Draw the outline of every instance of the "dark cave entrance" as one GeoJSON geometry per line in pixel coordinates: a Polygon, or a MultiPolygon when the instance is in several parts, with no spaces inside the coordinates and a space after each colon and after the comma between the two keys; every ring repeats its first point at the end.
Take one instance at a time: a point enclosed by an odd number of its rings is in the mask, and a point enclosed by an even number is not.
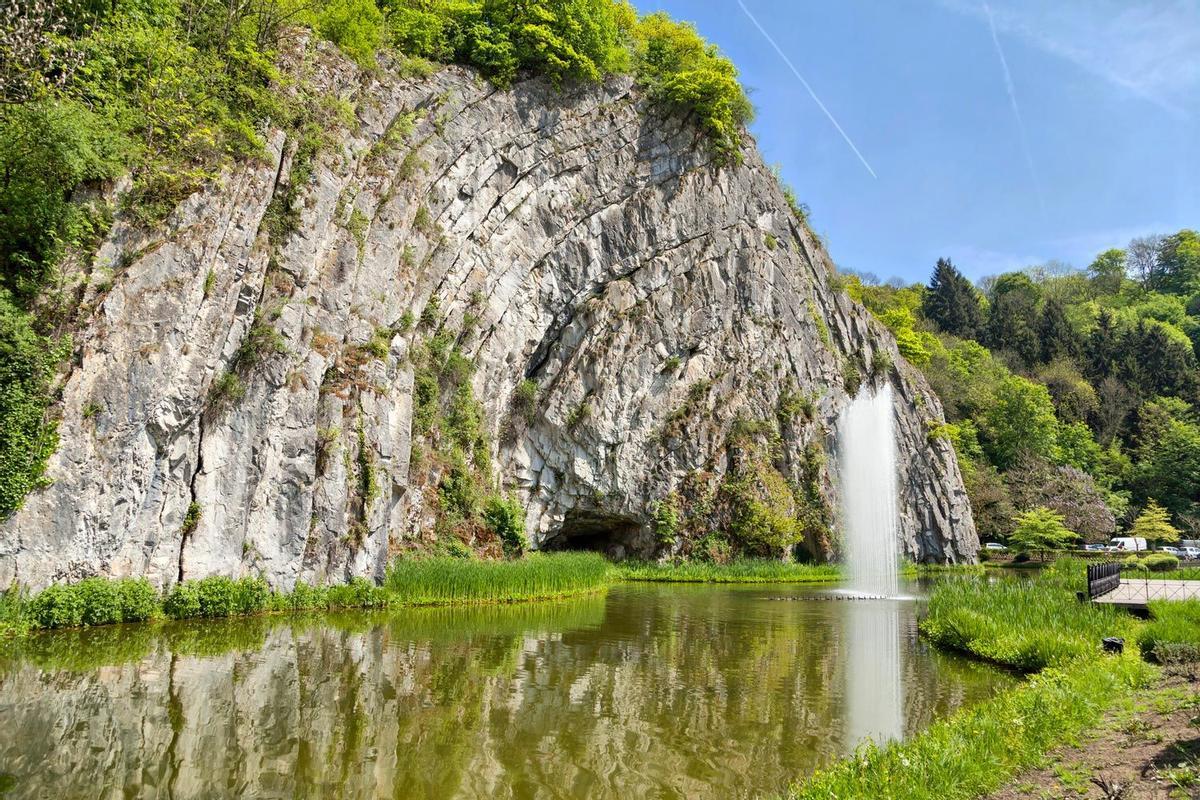
{"type": "Polygon", "coordinates": [[[565,517],[560,529],[545,539],[540,548],[545,551],[584,551],[599,552],[616,561],[630,556],[647,557],[653,554],[644,552],[647,542],[643,542],[642,525],[632,518],[593,510],[571,510],[565,517]]]}

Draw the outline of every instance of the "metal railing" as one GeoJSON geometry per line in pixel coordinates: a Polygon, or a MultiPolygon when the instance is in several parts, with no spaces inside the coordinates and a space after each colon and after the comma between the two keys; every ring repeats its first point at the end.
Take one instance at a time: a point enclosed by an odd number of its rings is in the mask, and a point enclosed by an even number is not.
{"type": "Polygon", "coordinates": [[[1118,561],[1099,564],[1087,564],[1087,593],[1089,599],[1095,599],[1111,592],[1118,588],[1121,582],[1121,565],[1118,561]]]}

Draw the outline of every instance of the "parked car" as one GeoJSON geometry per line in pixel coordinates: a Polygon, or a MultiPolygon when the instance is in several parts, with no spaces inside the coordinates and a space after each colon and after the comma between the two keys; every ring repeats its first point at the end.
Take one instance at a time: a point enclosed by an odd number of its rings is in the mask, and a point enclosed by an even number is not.
{"type": "Polygon", "coordinates": [[[1101,544],[1085,544],[1083,550],[1091,552],[1103,552],[1107,550],[1108,546],[1101,544]]]}
{"type": "Polygon", "coordinates": [[[1172,546],[1162,546],[1159,551],[1162,552],[1167,553],[1177,557],[1187,557],[1183,548],[1179,548],[1172,546]]]}
{"type": "Polygon", "coordinates": [[[1008,550],[1006,546],[1000,543],[994,542],[989,542],[984,545],[986,550],[993,551],[1004,552],[1008,550]]]}
{"type": "Polygon", "coordinates": [[[1185,558],[1191,560],[1200,560],[1200,547],[1191,546],[1187,546],[1182,548],[1176,548],[1181,551],[1178,555],[1182,558],[1185,558]]]}

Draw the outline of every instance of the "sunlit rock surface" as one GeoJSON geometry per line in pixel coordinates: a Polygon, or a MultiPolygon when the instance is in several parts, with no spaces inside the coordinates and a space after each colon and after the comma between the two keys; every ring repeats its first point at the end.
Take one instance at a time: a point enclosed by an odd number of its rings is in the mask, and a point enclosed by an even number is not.
{"type": "MultiPolygon", "coordinates": [[[[381,573],[391,552],[430,528],[437,464],[413,458],[413,346],[420,338],[448,330],[476,366],[471,385],[484,407],[497,479],[524,502],[534,543],[599,530],[613,531],[626,552],[653,554],[652,507],[693,470],[719,475],[728,467],[726,440],[735,420],[774,420],[788,385],[815,398],[815,414],[784,424],[780,471],[793,478],[808,442],[830,446],[837,413],[847,403],[842,364],[895,364],[878,377],[894,384],[901,471],[902,551],[918,561],[972,561],[979,547],[952,447],[928,433],[942,418],[939,402],[918,372],[903,362],[889,333],[835,286],[823,247],[795,217],[751,142],[740,166],[717,168],[694,125],[654,111],[626,77],[560,91],[537,79],[500,91],[464,68],[447,68],[427,78],[403,78],[386,69],[369,75],[322,49],[312,80],[354,105],[353,123],[327,122],[337,145],[323,153],[303,186],[296,230],[272,242],[264,217],[289,184],[294,145],[280,130],[268,135],[265,155],[184,202],[165,226],[146,238],[118,223],[96,261],[113,269],[112,283],[75,339],[79,356],[62,398],[61,446],[48,467],[52,485],[31,495],[21,511],[0,525],[0,586],[15,580],[34,586],[90,574],[147,576],[158,585],[209,574],[264,574],[274,586],[381,573]],[[212,400],[257,317],[284,345],[242,370],[245,394],[214,410],[212,400]],[[516,388],[526,378],[538,384],[532,418],[511,412],[516,388]],[[361,457],[372,463],[379,490],[368,497],[355,486],[361,457]],[[202,513],[190,532],[184,521],[193,502],[202,513]]],[[[819,481],[831,505],[837,496],[829,458],[819,481]]]]}

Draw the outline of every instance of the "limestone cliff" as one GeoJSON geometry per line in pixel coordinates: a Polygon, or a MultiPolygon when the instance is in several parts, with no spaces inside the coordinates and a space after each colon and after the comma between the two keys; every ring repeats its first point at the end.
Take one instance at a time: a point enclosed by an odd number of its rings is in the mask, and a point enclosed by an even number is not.
{"type": "MultiPolygon", "coordinates": [[[[889,333],[840,290],[822,245],[791,212],[775,178],[751,145],[739,166],[717,167],[691,121],[652,109],[627,78],[561,89],[533,79],[501,91],[461,67],[413,78],[389,69],[367,74],[323,49],[312,82],[354,106],[353,120],[319,119],[332,143],[312,158],[283,130],[269,132],[266,155],[184,202],[161,229],[146,233],[118,221],[95,260],[113,269],[112,280],[88,290],[92,314],[75,339],[76,358],[62,396],[61,444],[47,471],[53,484],[29,496],[23,509],[0,525],[0,586],[15,580],[34,586],[87,574],[146,575],[159,584],[214,573],[262,573],[275,585],[380,574],[391,554],[430,534],[448,467],[423,415],[451,369],[479,409],[481,462],[527,508],[526,525],[535,546],[602,534],[643,555],[679,547],[654,533],[654,508],[693,485],[718,483],[740,457],[730,442],[748,421],[768,422],[775,432],[770,468],[832,503],[837,491],[826,452],[850,372],[894,383],[900,444],[904,551],[920,560],[971,561],[979,548],[952,447],[928,433],[942,418],[939,403],[918,372],[903,362],[889,333]],[[431,348],[453,353],[432,387],[425,367],[431,348]]],[[[809,548],[827,556],[837,539],[810,539],[809,548]]]]}

